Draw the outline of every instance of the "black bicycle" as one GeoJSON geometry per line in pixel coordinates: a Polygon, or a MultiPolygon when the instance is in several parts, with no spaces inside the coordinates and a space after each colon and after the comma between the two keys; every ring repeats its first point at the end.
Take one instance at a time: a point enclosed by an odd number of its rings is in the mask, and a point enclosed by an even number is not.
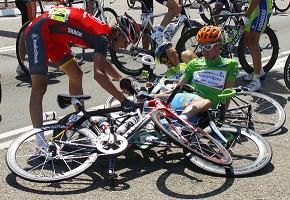
{"type": "MultiPolygon", "coordinates": [[[[143,70],[152,71],[149,65],[144,65],[140,60],[141,55],[150,55],[154,58],[156,43],[152,40],[151,35],[153,27],[151,20],[156,17],[163,16],[167,13],[160,13],[162,14],[151,15],[153,16],[148,15],[146,16],[141,27],[141,33],[140,38],[135,45],[131,45],[126,49],[122,49],[118,50],[110,49],[110,53],[112,61],[119,70],[125,74],[133,76],[137,76],[141,74],[143,70]],[[146,48],[144,44],[143,44],[143,40],[147,40],[148,44],[146,48]]],[[[181,14],[177,21],[173,22],[174,24],[174,28],[171,33],[168,34],[171,40],[176,34],[180,27],[182,27],[181,34],[181,39],[184,33],[188,30],[194,27],[200,27],[203,25],[198,22],[190,19],[185,9],[187,7],[191,6],[191,4],[182,5],[182,9],[181,14]]]]}

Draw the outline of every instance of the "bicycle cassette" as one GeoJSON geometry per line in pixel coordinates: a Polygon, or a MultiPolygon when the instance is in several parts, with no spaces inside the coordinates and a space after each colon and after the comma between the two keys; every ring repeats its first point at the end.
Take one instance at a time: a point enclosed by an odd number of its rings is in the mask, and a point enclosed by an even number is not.
{"type": "Polygon", "coordinates": [[[126,138],[120,135],[116,135],[118,134],[114,135],[106,135],[100,138],[96,141],[96,146],[99,151],[105,154],[106,154],[110,155],[119,153],[123,151],[127,148],[128,144],[128,142],[126,138]]]}

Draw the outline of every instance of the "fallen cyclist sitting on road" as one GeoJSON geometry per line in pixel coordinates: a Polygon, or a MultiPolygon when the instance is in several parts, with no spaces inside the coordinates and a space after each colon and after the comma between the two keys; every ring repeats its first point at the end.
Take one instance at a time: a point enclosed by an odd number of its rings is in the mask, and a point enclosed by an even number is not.
{"type": "MultiPolygon", "coordinates": [[[[135,44],[139,37],[140,31],[139,25],[129,16],[122,16],[118,17],[118,25],[110,27],[82,9],[62,7],[54,7],[33,20],[31,24],[27,27],[25,40],[29,59],[29,67],[32,87],[30,101],[30,113],[33,126],[37,128],[43,126],[43,114],[42,103],[43,97],[47,89],[48,81],[48,59],[50,59],[53,63],[67,74],[69,78],[69,95],[83,95],[82,82],[83,73],[80,68],[73,55],[68,43],[72,43],[78,45],[94,49],[93,61],[94,69],[94,79],[108,92],[121,102],[123,110],[131,110],[135,108],[135,103],[130,101],[124,96],[122,92],[117,89],[110,79],[109,76],[118,81],[123,77],[115,70],[110,62],[106,58],[108,48],[109,44],[113,49],[126,48],[131,43],[135,44]]],[[[43,143],[45,141],[39,136],[38,141],[43,143]]]]}
{"type": "MultiPolygon", "coordinates": [[[[156,93],[161,91],[158,90],[163,90],[161,89],[168,90],[169,88],[164,88],[164,87],[166,87],[164,81],[169,80],[175,82],[175,85],[179,80],[180,78],[183,74],[187,63],[192,60],[192,59],[197,58],[196,54],[189,50],[182,52],[181,56],[181,60],[184,62],[180,64],[178,54],[176,50],[173,46],[171,42],[164,42],[156,49],[155,54],[155,59],[157,63],[164,64],[168,67],[167,71],[162,78],[158,80],[158,82],[151,92],[156,93]]],[[[146,83],[147,87],[148,87],[153,84],[148,82],[146,83]]]]}
{"type": "MultiPolygon", "coordinates": [[[[239,71],[237,61],[233,59],[223,58],[220,55],[221,30],[215,26],[205,26],[199,30],[196,39],[202,49],[203,58],[194,59],[188,63],[180,80],[177,84],[177,86],[184,84],[191,84],[196,90],[195,94],[185,93],[178,93],[171,102],[171,106],[178,110],[183,110],[181,115],[184,119],[188,119],[196,115],[209,109],[211,107],[215,109],[219,102],[218,95],[226,88],[230,88],[234,87],[236,77],[239,71]]],[[[172,90],[169,90],[164,93],[153,95],[158,98],[168,98],[172,90]]]]}

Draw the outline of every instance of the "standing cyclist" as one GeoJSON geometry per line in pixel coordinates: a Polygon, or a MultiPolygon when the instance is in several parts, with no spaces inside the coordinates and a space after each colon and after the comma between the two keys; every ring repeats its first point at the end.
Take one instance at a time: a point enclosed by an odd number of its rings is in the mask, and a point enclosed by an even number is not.
{"type": "Polygon", "coordinates": [[[245,14],[242,18],[244,25],[245,30],[244,37],[245,44],[250,50],[251,56],[253,60],[253,64],[254,72],[244,78],[247,80],[252,80],[244,89],[248,91],[258,91],[261,86],[260,79],[265,79],[265,73],[263,70],[261,60],[261,53],[259,43],[260,36],[264,31],[269,21],[272,11],[272,0],[249,0],[249,7],[245,14]]]}
{"type": "Polygon", "coordinates": [[[124,111],[135,108],[135,104],[127,99],[114,85],[108,76],[110,76],[116,80],[120,80],[122,77],[113,67],[111,63],[106,58],[107,51],[109,44],[113,49],[126,48],[131,43],[135,43],[138,39],[140,32],[139,26],[130,16],[120,16],[118,19],[118,25],[111,27],[81,9],[64,7],[54,7],[32,21],[25,31],[26,46],[28,51],[29,65],[32,87],[30,101],[30,113],[33,127],[40,127],[43,125],[42,108],[42,103],[43,97],[47,89],[48,81],[48,59],[50,59],[53,63],[67,74],[69,78],[69,91],[70,95],[83,95],[82,82],[82,78],[83,74],[73,55],[68,43],[72,43],[78,45],[94,49],[93,61],[94,67],[94,78],[103,88],[120,101],[124,111]]]}

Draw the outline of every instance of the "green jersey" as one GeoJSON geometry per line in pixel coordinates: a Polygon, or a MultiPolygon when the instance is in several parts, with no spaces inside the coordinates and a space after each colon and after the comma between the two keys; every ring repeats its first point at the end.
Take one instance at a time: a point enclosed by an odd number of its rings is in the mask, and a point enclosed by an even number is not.
{"type": "Polygon", "coordinates": [[[237,75],[239,71],[237,61],[233,59],[223,58],[220,57],[214,60],[206,60],[203,58],[193,60],[188,63],[185,70],[184,75],[181,77],[193,86],[196,88],[198,95],[204,98],[211,100],[212,104],[211,107],[214,108],[218,105],[219,102],[217,96],[221,93],[224,88],[226,81],[235,81],[237,75]]]}
{"type": "Polygon", "coordinates": [[[186,64],[185,63],[181,63],[175,67],[169,68],[165,74],[165,78],[170,79],[180,79],[180,76],[181,78],[183,74],[186,67],[186,64]]]}

